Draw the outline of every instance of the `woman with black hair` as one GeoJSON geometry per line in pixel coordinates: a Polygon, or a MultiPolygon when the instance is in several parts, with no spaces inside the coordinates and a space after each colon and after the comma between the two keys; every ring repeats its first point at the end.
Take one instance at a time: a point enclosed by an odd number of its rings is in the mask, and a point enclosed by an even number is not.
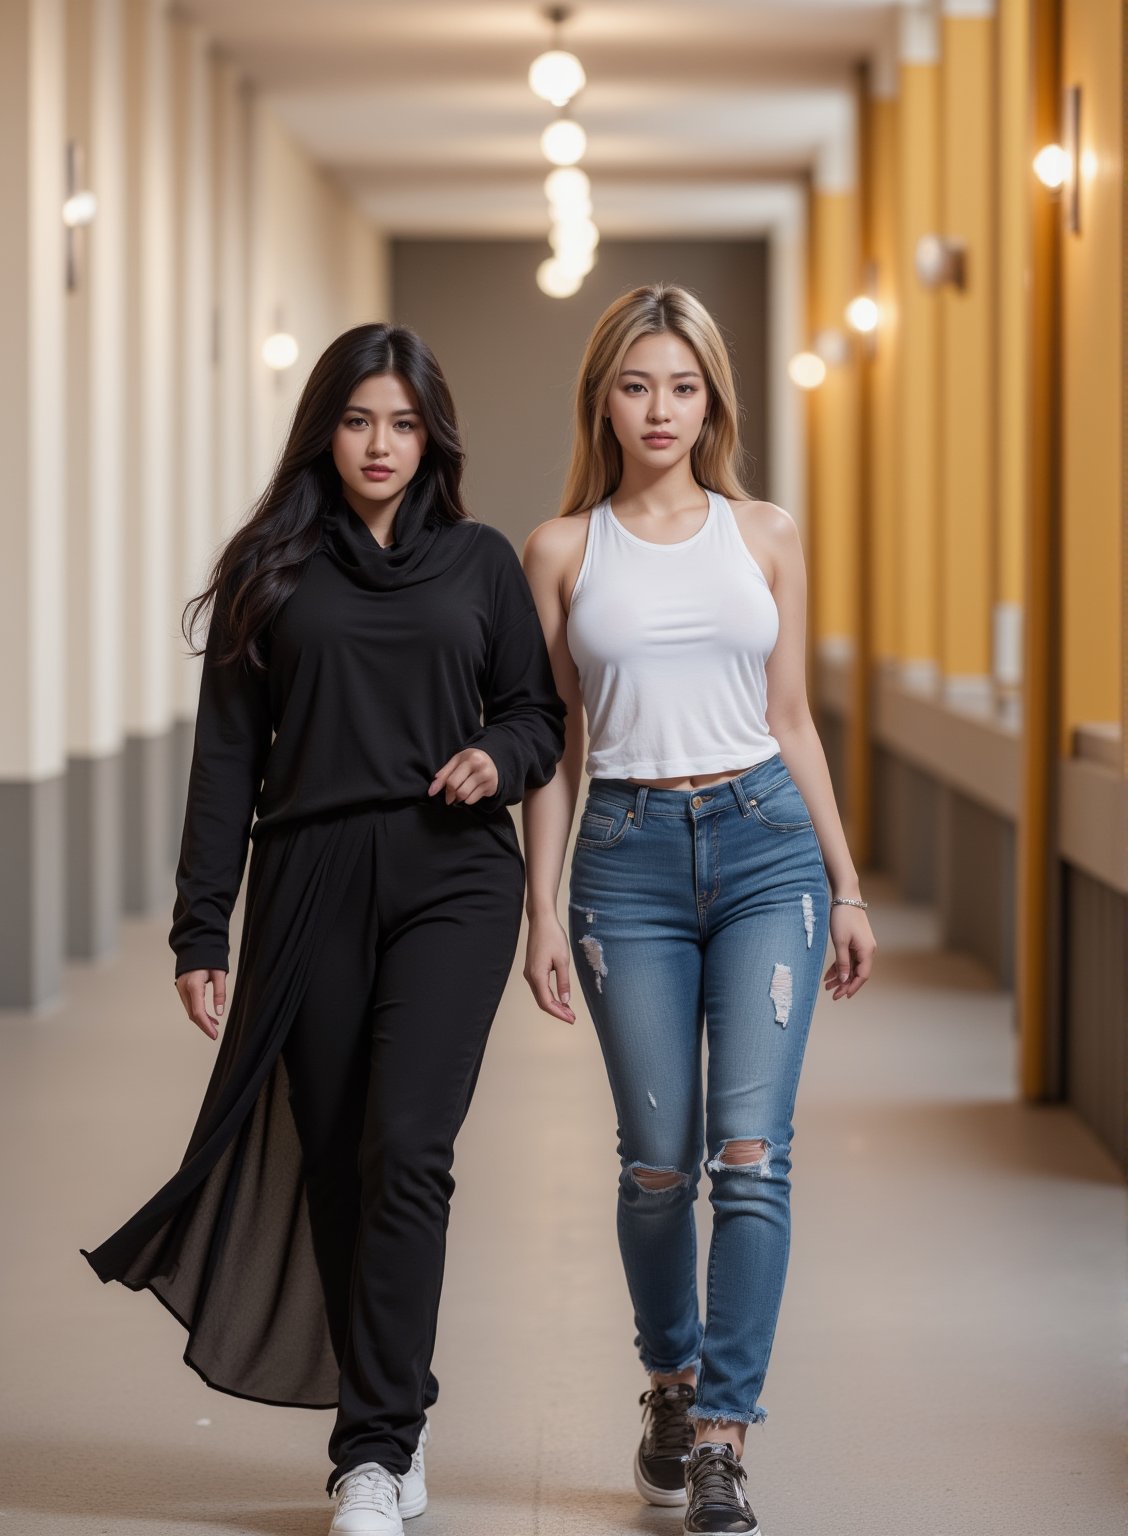
{"type": "Polygon", "coordinates": [[[551,778],[563,745],[563,714],[534,605],[516,554],[502,534],[469,518],[460,495],[463,454],[449,388],[429,348],[407,328],[368,324],[341,335],[314,365],[269,489],[217,559],[208,588],[185,609],[187,638],[206,604],[212,603],[171,932],[177,989],[190,1019],[213,1040],[225,1006],[229,919],[252,843],[237,987],[202,1109],[178,1174],[88,1260],[101,1278],[151,1290],[189,1330],[185,1359],[212,1387],[267,1403],[338,1409],[330,1443],[333,1532],[394,1534],[426,1505],[421,1452],[437,1384],[430,1370],[444,1259],[454,1140],[465,1116],[518,938],[525,869],[507,805],[551,778]]]}

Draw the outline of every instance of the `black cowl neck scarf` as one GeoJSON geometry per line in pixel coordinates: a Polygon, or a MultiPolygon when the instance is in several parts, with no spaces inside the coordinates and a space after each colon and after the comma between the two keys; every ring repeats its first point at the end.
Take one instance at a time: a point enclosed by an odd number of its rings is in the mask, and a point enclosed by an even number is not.
{"type": "Polygon", "coordinates": [[[409,505],[409,497],[399,508],[394,523],[394,543],[384,548],[376,540],[363,520],[339,494],[325,513],[323,547],[336,565],[358,585],[379,592],[422,583],[440,575],[469,548],[465,538],[480,526],[470,520],[451,525],[436,517],[427,518],[422,507],[409,505]]]}

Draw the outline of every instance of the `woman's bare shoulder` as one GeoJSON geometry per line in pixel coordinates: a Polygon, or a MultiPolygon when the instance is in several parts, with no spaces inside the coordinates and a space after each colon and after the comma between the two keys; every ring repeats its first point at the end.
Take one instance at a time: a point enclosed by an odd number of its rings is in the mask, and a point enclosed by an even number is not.
{"type": "Polygon", "coordinates": [[[742,525],[768,538],[790,540],[796,536],[798,531],[794,518],[784,509],[768,500],[730,500],[734,514],[742,525]]]}
{"type": "Polygon", "coordinates": [[[559,516],[549,519],[535,527],[525,540],[525,557],[541,563],[566,562],[578,549],[582,549],[586,539],[590,513],[584,512],[567,516],[559,516]]]}
{"type": "Polygon", "coordinates": [[[735,500],[730,502],[739,532],[750,554],[760,567],[773,591],[779,574],[792,568],[797,560],[802,561],[801,543],[797,526],[791,515],[774,503],[758,500],[735,500]]]}

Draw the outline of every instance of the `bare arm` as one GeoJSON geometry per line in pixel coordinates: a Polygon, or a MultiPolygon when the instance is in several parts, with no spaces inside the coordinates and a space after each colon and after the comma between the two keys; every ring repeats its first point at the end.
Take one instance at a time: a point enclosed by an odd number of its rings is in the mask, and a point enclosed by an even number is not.
{"type": "MultiPolygon", "coordinates": [[[[771,557],[770,581],[780,620],[779,637],[766,666],[769,729],[780,745],[782,758],[805,800],[825,860],[832,896],[859,898],[859,882],[840,819],[825,754],[808,705],[805,676],[806,574],[800,537],[793,519],[779,508],[761,505],[759,530],[771,557]]],[[[842,905],[831,908],[831,935],[836,957],[823,981],[835,998],[853,996],[869,976],[876,946],[864,910],[842,905]]]]}
{"type": "Polygon", "coordinates": [[[529,935],[524,975],[541,1009],[572,1024],[576,1016],[570,1007],[570,970],[568,941],[557,915],[557,898],[582,775],[584,748],[583,707],[577,671],[568,647],[564,601],[565,573],[579,540],[581,551],[583,528],[555,519],[533,531],[524,547],[524,567],[543,628],[557,692],[567,707],[564,751],[551,782],[526,793],[522,808],[527,877],[526,909],[529,920],[529,935]]]}

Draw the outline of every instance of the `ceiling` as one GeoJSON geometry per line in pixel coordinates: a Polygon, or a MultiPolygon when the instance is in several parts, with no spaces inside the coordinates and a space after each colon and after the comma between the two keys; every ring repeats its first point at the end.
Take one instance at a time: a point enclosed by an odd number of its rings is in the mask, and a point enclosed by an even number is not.
{"type": "MultiPolygon", "coordinates": [[[[592,177],[596,219],[604,233],[741,235],[770,225],[780,187],[809,171],[827,185],[848,183],[853,171],[852,109],[860,61],[885,70],[893,53],[898,5],[878,0],[577,0],[563,40],[583,60],[589,83],[573,107],[589,136],[584,165],[592,177]]],[[[394,235],[544,235],[546,218],[539,136],[554,110],[529,91],[525,72],[551,36],[539,0],[190,0],[179,9],[194,18],[265,96],[296,141],[346,186],[375,223],[394,235]]]]}

